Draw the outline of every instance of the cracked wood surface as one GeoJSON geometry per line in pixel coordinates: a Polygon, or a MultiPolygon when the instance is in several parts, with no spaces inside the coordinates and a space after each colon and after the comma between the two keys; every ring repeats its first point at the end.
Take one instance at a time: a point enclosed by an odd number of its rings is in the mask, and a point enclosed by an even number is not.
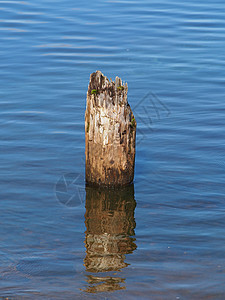
{"type": "Polygon", "coordinates": [[[127,83],[123,83],[119,77],[116,77],[114,82],[103,75],[99,70],[90,75],[90,80],[87,95],[87,102],[85,116],[85,145],[86,167],[86,182],[93,185],[106,186],[113,187],[126,185],[132,183],[134,176],[135,152],[136,125],[136,121],[127,100],[127,96],[128,88],[127,83]]]}

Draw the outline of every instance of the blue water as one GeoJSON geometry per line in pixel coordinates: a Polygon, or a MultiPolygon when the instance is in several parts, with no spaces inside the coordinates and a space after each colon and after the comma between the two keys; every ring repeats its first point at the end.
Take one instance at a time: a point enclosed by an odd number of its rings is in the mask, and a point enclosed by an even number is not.
{"type": "Polygon", "coordinates": [[[81,1],[63,0],[11,1],[0,1],[0,240],[0,297],[14,299],[189,299],[225,300],[225,220],[224,216],[225,174],[225,100],[225,5],[223,1],[195,1],[155,0],[81,1]],[[134,188],[115,205],[103,202],[94,208],[88,203],[97,198],[95,191],[85,192],[84,175],[84,118],[86,95],[90,73],[100,69],[108,78],[118,76],[129,83],[128,99],[138,123],[136,164],[134,188]],[[101,251],[93,247],[93,240],[102,247],[107,244],[119,249],[111,249],[105,257],[101,251]]]}

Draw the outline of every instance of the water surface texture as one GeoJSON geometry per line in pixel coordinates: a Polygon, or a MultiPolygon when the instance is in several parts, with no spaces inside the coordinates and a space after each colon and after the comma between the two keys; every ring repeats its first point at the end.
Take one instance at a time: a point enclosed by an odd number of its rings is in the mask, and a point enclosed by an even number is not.
{"type": "Polygon", "coordinates": [[[80,1],[64,0],[9,1],[0,1],[0,252],[0,297],[13,299],[151,299],[155,300],[190,299],[221,300],[225,298],[225,183],[225,100],[225,1],[196,1],[157,0],[80,1]],[[84,188],[84,118],[86,95],[90,73],[100,69],[105,75],[114,79],[117,75],[129,83],[128,99],[138,123],[135,180],[134,185],[118,194],[110,194],[84,188]]]}

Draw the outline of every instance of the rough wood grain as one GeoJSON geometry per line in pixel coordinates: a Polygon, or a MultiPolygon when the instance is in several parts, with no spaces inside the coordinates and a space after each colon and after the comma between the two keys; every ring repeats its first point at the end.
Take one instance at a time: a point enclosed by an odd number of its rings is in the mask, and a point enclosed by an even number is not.
{"type": "Polygon", "coordinates": [[[90,184],[95,185],[114,187],[128,185],[133,181],[134,175],[135,153],[136,121],[127,100],[128,86],[117,76],[114,82],[103,75],[99,70],[91,74],[87,95],[87,103],[85,117],[85,139],[86,171],[86,182],[90,184]]]}

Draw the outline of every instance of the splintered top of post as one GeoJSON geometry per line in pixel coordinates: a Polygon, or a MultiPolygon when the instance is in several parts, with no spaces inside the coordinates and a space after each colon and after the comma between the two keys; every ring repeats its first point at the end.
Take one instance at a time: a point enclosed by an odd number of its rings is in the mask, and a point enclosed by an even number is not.
{"type": "Polygon", "coordinates": [[[90,80],[88,89],[88,93],[89,95],[94,94],[99,94],[105,92],[111,97],[115,97],[117,95],[115,94],[120,94],[122,93],[127,94],[128,88],[127,83],[123,83],[121,79],[118,77],[115,78],[115,82],[113,82],[110,78],[110,80],[105,76],[103,75],[101,71],[96,71],[90,75],[90,80]]]}

